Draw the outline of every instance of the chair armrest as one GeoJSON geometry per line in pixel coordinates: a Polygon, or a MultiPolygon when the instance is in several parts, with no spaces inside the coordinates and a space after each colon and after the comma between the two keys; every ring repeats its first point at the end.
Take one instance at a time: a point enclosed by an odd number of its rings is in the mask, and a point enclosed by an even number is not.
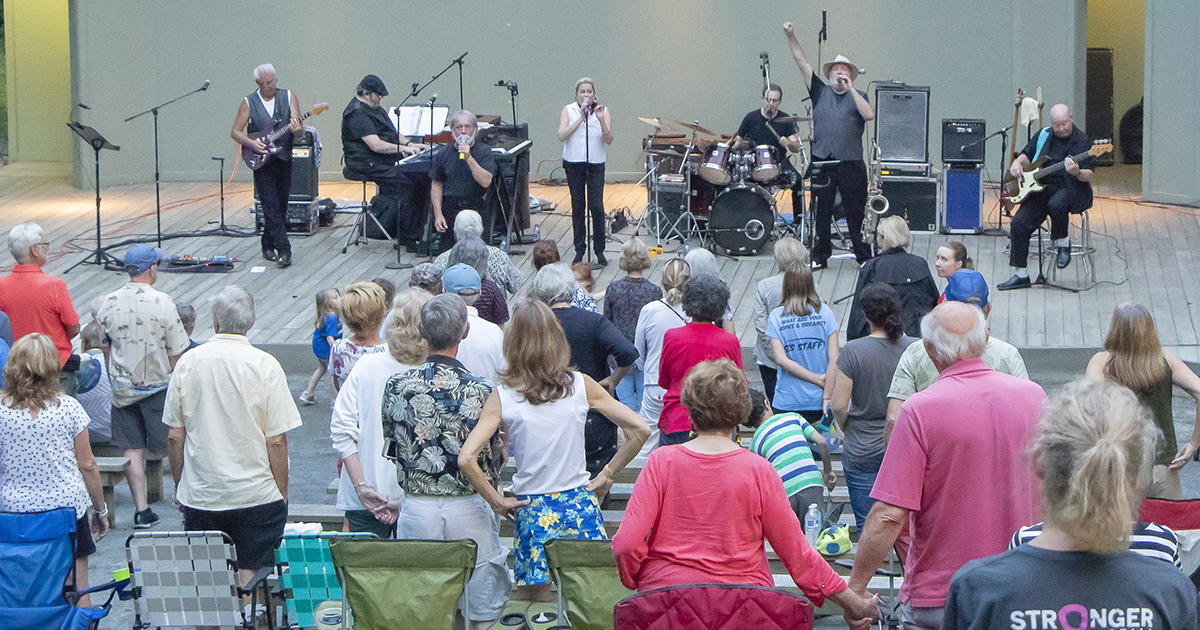
{"type": "Polygon", "coordinates": [[[274,573],[275,568],[272,564],[259,569],[245,586],[238,589],[240,595],[249,595],[261,583],[274,573]]]}

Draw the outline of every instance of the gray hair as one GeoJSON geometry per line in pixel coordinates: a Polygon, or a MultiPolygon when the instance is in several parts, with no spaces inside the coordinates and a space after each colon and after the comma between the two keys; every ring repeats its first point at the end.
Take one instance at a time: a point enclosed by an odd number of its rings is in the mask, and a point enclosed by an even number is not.
{"type": "Polygon", "coordinates": [[[18,264],[23,264],[29,259],[29,248],[42,241],[43,231],[40,225],[31,222],[15,226],[9,233],[9,250],[18,264]]]}
{"type": "Polygon", "coordinates": [[[684,257],[690,268],[692,277],[707,274],[719,276],[720,268],[715,256],[711,252],[706,249],[700,248],[693,248],[684,257]]]}
{"type": "Polygon", "coordinates": [[[774,260],[777,264],[778,271],[783,272],[793,265],[806,265],[810,263],[808,250],[800,240],[790,236],[777,240],[774,246],[773,253],[774,260]]]}
{"type": "Polygon", "coordinates": [[[244,335],[251,329],[255,322],[255,314],[254,301],[252,295],[244,289],[236,285],[229,285],[211,299],[212,311],[218,332],[226,334],[244,335]]]}
{"type": "Polygon", "coordinates": [[[276,73],[274,66],[269,63],[264,63],[256,67],[253,72],[253,78],[257,81],[261,79],[262,75],[267,74],[275,75],[276,73]]]}
{"type": "Polygon", "coordinates": [[[956,334],[945,329],[938,316],[939,307],[925,315],[921,322],[921,339],[932,347],[932,358],[937,362],[947,366],[966,359],[981,357],[986,349],[987,341],[987,323],[982,311],[977,307],[972,307],[971,310],[974,320],[970,329],[964,334],[956,334]]]}
{"type": "Polygon", "coordinates": [[[466,303],[456,294],[444,293],[433,297],[422,306],[420,314],[421,334],[428,344],[430,351],[443,351],[458,345],[462,340],[467,329],[468,313],[466,303]]]}
{"type": "Polygon", "coordinates": [[[892,215],[881,220],[877,227],[877,244],[881,250],[885,250],[899,247],[905,249],[911,247],[912,239],[910,230],[905,220],[897,215],[892,215]]]}
{"type": "Polygon", "coordinates": [[[177,304],[176,309],[181,322],[189,334],[195,325],[196,317],[196,312],[194,307],[189,304],[177,304]]]}
{"type": "Polygon", "coordinates": [[[455,236],[459,239],[474,238],[479,238],[483,231],[483,224],[481,216],[474,210],[466,209],[460,211],[456,216],[453,227],[455,236]]]}
{"type": "Polygon", "coordinates": [[[477,117],[471,112],[464,109],[462,109],[455,112],[449,119],[451,126],[461,118],[466,118],[475,129],[478,129],[477,117]]]}
{"type": "Polygon", "coordinates": [[[487,262],[489,254],[486,244],[478,236],[459,239],[450,251],[446,265],[447,269],[458,263],[462,263],[474,268],[482,280],[487,277],[487,262]]]}
{"type": "Polygon", "coordinates": [[[682,306],[684,313],[694,320],[713,322],[721,321],[729,305],[730,291],[727,285],[717,276],[711,272],[692,276],[683,286],[682,306]]]}
{"type": "Polygon", "coordinates": [[[534,277],[531,292],[533,297],[549,305],[564,302],[570,302],[574,297],[576,282],[574,274],[568,265],[562,262],[557,262],[543,267],[534,277]]]}

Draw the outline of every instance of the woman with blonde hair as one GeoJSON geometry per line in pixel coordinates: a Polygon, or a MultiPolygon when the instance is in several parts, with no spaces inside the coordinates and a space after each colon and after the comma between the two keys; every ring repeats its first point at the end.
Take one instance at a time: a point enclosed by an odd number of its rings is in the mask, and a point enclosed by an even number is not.
{"type": "Polygon", "coordinates": [[[797,412],[815,427],[832,397],[834,374],[839,352],[838,325],[829,306],[817,295],[811,269],[803,265],[796,265],[785,271],[782,288],[782,304],[772,310],[768,318],[767,335],[770,340],[774,359],[778,365],[776,394],[771,403],[776,413],[797,412]]]}
{"type": "Polygon", "coordinates": [[[1200,445],[1200,404],[1198,404],[1191,441],[1179,448],[1177,444],[1172,409],[1173,385],[1180,387],[1196,401],[1200,401],[1200,378],[1172,351],[1162,347],[1150,312],[1141,304],[1126,302],[1114,308],[1103,350],[1094,355],[1087,366],[1087,377],[1097,380],[1110,380],[1130,389],[1147,408],[1154,423],[1161,432],[1154,459],[1153,480],[1149,496],[1171,499],[1183,499],[1179,472],[1195,455],[1200,445]]]}
{"type": "Polygon", "coordinates": [[[757,283],[753,321],[757,336],[754,357],[758,366],[767,399],[773,400],[778,366],[775,362],[769,339],[766,335],[767,320],[771,311],[782,303],[782,289],[784,272],[794,265],[810,265],[810,255],[808,250],[799,239],[792,237],[784,237],[774,243],[773,252],[777,273],[757,283]]]}
{"type": "Polygon", "coordinates": [[[340,305],[341,321],[350,334],[334,342],[331,348],[329,368],[338,391],[358,360],[367,355],[388,352],[386,342],[381,338],[379,331],[387,311],[383,289],[373,282],[365,281],[349,285],[342,295],[340,305]]]}
{"type": "MultiPolygon", "coordinates": [[[[621,270],[626,272],[626,276],[609,284],[605,292],[603,313],[631,342],[635,342],[637,326],[641,311],[645,305],[662,298],[662,290],[643,276],[651,266],[648,247],[642,239],[633,236],[622,246],[619,264],[621,270]]],[[[643,361],[639,358],[628,374],[617,386],[617,395],[620,401],[635,411],[639,411],[644,389],[643,377],[644,373],[643,361]]]]}
{"type": "Polygon", "coordinates": [[[587,213],[591,214],[593,248],[599,267],[607,266],[604,250],[606,240],[603,201],[606,149],[613,141],[611,111],[597,101],[595,83],[590,77],[583,77],[576,82],[574,91],[575,99],[561,110],[558,138],[563,144],[562,158],[571,198],[573,234],[575,254],[572,264],[582,261],[587,251],[587,213]]]}
{"type": "Polygon", "coordinates": [[[1128,389],[1111,382],[1081,380],[1070,384],[1047,402],[1034,437],[1033,466],[1042,483],[1044,525],[1038,537],[1003,554],[969,562],[954,575],[945,607],[943,630],[1027,630],[1058,627],[1067,630],[1094,628],[1195,628],[1197,623],[1197,590],[1182,572],[1165,567],[1160,561],[1127,551],[1133,530],[1132,515],[1137,512],[1154,461],[1156,430],[1139,401],[1128,389]]]}
{"type": "Polygon", "coordinates": [[[383,394],[386,383],[394,375],[416,369],[425,361],[429,349],[420,332],[420,310],[434,296],[419,288],[411,288],[394,297],[392,312],[384,326],[389,341],[384,347],[389,351],[369,354],[361,358],[350,372],[334,404],[330,427],[332,444],[342,461],[337,497],[337,508],[345,512],[345,530],[352,532],[371,532],[384,539],[391,538],[403,493],[397,482],[395,464],[382,456],[384,440],[380,418],[383,394]]]}
{"type": "Polygon", "coordinates": [[[615,476],[635,456],[650,432],[638,415],[616,400],[594,380],[570,367],[570,350],[563,330],[551,308],[540,302],[528,301],[517,304],[504,339],[504,356],[508,366],[500,375],[500,383],[486,402],[478,422],[461,448],[458,461],[461,470],[500,517],[515,518],[515,573],[521,600],[550,601],[550,580],[543,550],[544,543],[551,538],[606,539],[599,502],[611,487],[615,476]],[[584,432],[589,408],[595,409],[619,426],[625,439],[618,451],[594,478],[589,479],[585,459],[584,432]],[[478,464],[477,457],[502,423],[507,433],[516,469],[512,479],[514,497],[506,497],[493,487],[478,464]]]}
{"type": "Polygon", "coordinates": [[[667,331],[684,326],[690,320],[682,311],[683,287],[690,277],[690,266],[682,258],[674,258],[666,263],[662,272],[661,281],[665,296],[648,303],[640,310],[635,331],[634,344],[639,354],[642,365],[644,386],[639,413],[651,429],[651,434],[636,459],[643,461],[650,451],[658,446],[659,436],[658,422],[662,411],[665,389],[659,386],[658,380],[664,337],[667,331]]]}
{"type": "Polygon", "coordinates": [[[898,292],[902,307],[901,317],[905,334],[915,338],[920,337],[920,321],[938,302],[939,292],[925,259],[907,252],[912,242],[911,233],[904,219],[899,216],[890,216],[880,221],[877,232],[877,245],[880,253],[863,264],[859,271],[847,329],[847,340],[853,340],[870,335],[870,326],[862,309],[859,297],[862,291],[869,283],[880,282],[890,285],[898,292]]]}

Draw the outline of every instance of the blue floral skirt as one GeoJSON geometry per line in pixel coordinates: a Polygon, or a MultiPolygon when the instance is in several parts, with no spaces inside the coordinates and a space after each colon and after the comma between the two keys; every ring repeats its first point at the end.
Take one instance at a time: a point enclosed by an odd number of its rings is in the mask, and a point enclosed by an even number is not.
{"type": "Polygon", "coordinates": [[[603,518],[596,495],[582,487],[572,490],[540,495],[517,495],[518,500],[529,500],[529,505],[519,508],[515,518],[516,548],[514,554],[515,574],[518,586],[545,584],[551,583],[544,552],[544,542],[555,538],[573,539],[607,540],[603,524],[603,518]]]}

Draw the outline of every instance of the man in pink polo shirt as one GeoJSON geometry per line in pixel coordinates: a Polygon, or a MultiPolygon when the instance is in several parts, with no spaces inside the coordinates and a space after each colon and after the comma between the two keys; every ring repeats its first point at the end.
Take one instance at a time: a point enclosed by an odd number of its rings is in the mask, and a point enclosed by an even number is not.
{"type": "Polygon", "coordinates": [[[992,370],[980,359],[987,343],[987,327],[982,311],[976,306],[946,301],[922,319],[922,341],[939,374],[935,383],[903,404],[871,495],[876,501],[867,518],[848,586],[863,595],[869,580],[883,562],[905,523],[909,523],[913,540],[904,565],[904,584],[899,592],[905,628],[940,629],[951,578],[968,561],[1005,552],[1014,530],[1040,520],[1040,486],[1028,457],[1029,444],[1046,394],[1038,384],[992,370]]]}

